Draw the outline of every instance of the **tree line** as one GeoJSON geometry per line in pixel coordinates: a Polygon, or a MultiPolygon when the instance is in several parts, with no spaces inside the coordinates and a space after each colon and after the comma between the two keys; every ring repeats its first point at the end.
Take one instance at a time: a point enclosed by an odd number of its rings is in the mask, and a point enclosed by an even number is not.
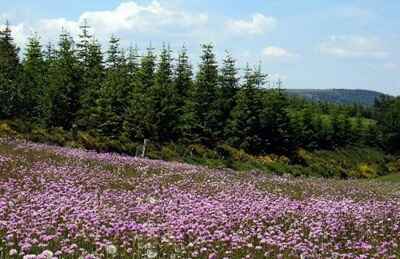
{"type": "Polygon", "coordinates": [[[137,143],[147,139],[159,145],[167,143],[196,144],[213,149],[224,143],[252,154],[264,154],[271,153],[290,154],[300,148],[315,149],[332,149],[349,145],[368,145],[398,149],[400,127],[399,98],[383,98],[372,108],[309,102],[298,98],[287,96],[282,89],[267,88],[268,75],[263,73],[260,66],[248,66],[240,73],[235,59],[229,54],[224,57],[222,64],[218,64],[213,45],[204,43],[198,68],[194,70],[185,47],[176,54],[165,44],[158,52],[150,47],[141,53],[135,48],[124,49],[120,45],[120,40],[114,36],[110,37],[108,49],[104,52],[99,42],[89,31],[89,26],[83,24],[77,43],[65,30],[60,34],[56,45],[41,46],[39,34],[30,38],[21,57],[8,25],[0,33],[0,120],[20,119],[35,127],[47,129],[60,128],[69,132],[86,132],[92,136],[105,138],[125,143],[137,143]]]}

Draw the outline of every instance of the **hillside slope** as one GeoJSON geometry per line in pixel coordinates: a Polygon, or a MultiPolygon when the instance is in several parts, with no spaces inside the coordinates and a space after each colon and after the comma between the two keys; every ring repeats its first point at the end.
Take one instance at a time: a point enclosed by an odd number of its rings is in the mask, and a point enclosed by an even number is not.
{"type": "Polygon", "coordinates": [[[303,97],[309,100],[327,102],[335,103],[340,104],[353,104],[353,103],[371,106],[374,104],[375,99],[385,94],[375,91],[365,90],[353,89],[355,90],[347,89],[287,89],[286,90],[289,95],[303,97]]]}
{"type": "Polygon", "coordinates": [[[400,206],[399,183],[371,181],[284,177],[254,172],[245,173],[167,162],[68,148],[64,148],[25,142],[9,142],[0,140],[0,242],[1,258],[71,258],[104,259],[157,258],[327,258],[397,258],[400,252],[400,206]]]}

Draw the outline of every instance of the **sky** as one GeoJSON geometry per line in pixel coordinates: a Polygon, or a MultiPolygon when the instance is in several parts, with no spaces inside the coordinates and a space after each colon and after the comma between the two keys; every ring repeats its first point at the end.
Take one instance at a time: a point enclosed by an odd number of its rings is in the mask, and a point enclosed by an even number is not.
{"type": "Polygon", "coordinates": [[[201,43],[213,43],[220,62],[228,50],[238,61],[238,66],[243,69],[247,63],[254,65],[261,63],[263,70],[270,75],[270,81],[282,80],[285,88],[319,88],[324,89],[335,88],[375,90],[394,95],[400,95],[400,20],[398,16],[400,12],[400,0],[392,0],[245,0],[230,1],[226,0],[128,0],[124,1],[110,0],[105,1],[93,0],[14,0],[10,1],[0,0],[0,27],[9,19],[16,42],[22,49],[27,39],[35,33],[39,34],[44,45],[48,41],[56,42],[62,27],[75,36],[79,34],[79,27],[86,19],[98,40],[106,46],[110,36],[115,35],[121,38],[121,43],[125,48],[136,44],[142,51],[149,46],[160,48],[164,42],[170,45],[172,49],[178,51],[184,44],[189,51],[193,65],[197,65],[201,43]]]}

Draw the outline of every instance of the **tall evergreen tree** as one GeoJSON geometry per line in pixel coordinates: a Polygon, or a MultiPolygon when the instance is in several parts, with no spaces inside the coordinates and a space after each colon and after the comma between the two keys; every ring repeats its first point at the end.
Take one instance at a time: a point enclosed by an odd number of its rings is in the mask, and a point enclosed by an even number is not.
{"type": "Polygon", "coordinates": [[[76,45],[77,49],[77,56],[79,60],[82,64],[82,67],[84,70],[88,68],[89,58],[89,48],[91,44],[92,36],[89,31],[90,30],[90,26],[88,25],[87,20],[84,20],[83,24],[80,26],[81,32],[79,35],[79,41],[76,45]]]}
{"type": "Polygon", "coordinates": [[[126,137],[132,140],[141,140],[145,138],[154,138],[158,135],[155,123],[155,114],[152,103],[153,101],[152,94],[154,93],[153,89],[155,81],[156,63],[156,56],[152,47],[149,47],[141,59],[139,71],[138,69],[136,79],[132,81],[132,85],[128,103],[127,111],[124,123],[124,132],[126,137]]]}
{"type": "Polygon", "coordinates": [[[0,30],[0,117],[6,118],[16,116],[21,103],[20,100],[20,96],[21,92],[19,88],[20,84],[19,80],[21,75],[20,74],[21,69],[20,65],[20,61],[18,55],[19,50],[15,44],[11,32],[10,26],[8,22],[3,30],[0,30]]]}
{"type": "MultiPolygon", "coordinates": [[[[379,115],[377,120],[378,122],[378,126],[384,134],[384,138],[383,140],[387,147],[389,151],[400,153],[400,97],[394,98],[388,98],[382,97],[375,105],[379,115]]],[[[371,126],[368,133],[371,136],[375,134],[376,137],[376,128],[371,126]]]]}
{"type": "MultiPolygon", "coordinates": [[[[261,118],[260,119],[261,124],[259,129],[261,138],[266,145],[259,151],[263,153],[288,153],[290,144],[289,135],[289,124],[290,122],[287,110],[288,102],[286,95],[279,89],[274,89],[263,93],[263,108],[260,114],[261,118]]],[[[258,82],[261,83],[263,79],[264,75],[258,76],[260,75],[260,71],[256,73],[256,78],[259,78],[258,82]]],[[[313,119],[311,115],[311,118],[307,118],[311,124],[313,119]]],[[[312,126],[308,128],[312,129],[312,126]]],[[[312,140],[310,144],[312,144],[312,140]]]]}
{"type": "Polygon", "coordinates": [[[101,87],[100,94],[96,104],[96,111],[94,117],[98,123],[98,131],[103,135],[113,138],[117,138],[121,135],[123,123],[127,111],[129,95],[131,91],[128,68],[125,55],[119,44],[119,39],[113,36],[110,38],[110,45],[107,54],[107,58],[106,62],[107,66],[105,79],[101,87]]]}
{"type": "Polygon", "coordinates": [[[105,70],[103,56],[100,45],[89,32],[90,28],[85,21],[81,28],[81,33],[79,36],[80,40],[77,45],[77,51],[79,60],[82,79],[81,81],[80,110],[78,114],[77,123],[80,128],[85,129],[92,129],[96,127],[96,122],[97,118],[94,114],[96,110],[96,101],[99,99],[100,89],[105,77],[105,70]]]}
{"type": "Polygon", "coordinates": [[[223,127],[225,127],[230,114],[235,105],[235,97],[239,88],[239,81],[240,79],[238,75],[238,70],[236,67],[236,62],[234,58],[228,53],[227,54],[223,61],[223,66],[220,73],[219,82],[220,86],[218,94],[218,107],[221,111],[221,122],[223,122],[223,127]]]}
{"type": "Polygon", "coordinates": [[[174,83],[176,90],[179,94],[180,99],[177,104],[181,107],[183,107],[185,99],[187,98],[189,89],[191,88],[193,83],[192,80],[193,74],[192,67],[190,63],[186,48],[184,46],[178,56],[177,61],[176,67],[174,75],[174,83]]]}
{"type": "Polygon", "coordinates": [[[178,122],[179,116],[178,110],[179,108],[179,99],[178,97],[180,93],[177,90],[176,85],[174,85],[173,76],[172,57],[170,48],[164,45],[159,56],[159,63],[155,75],[155,83],[150,92],[151,97],[151,109],[154,114],[154,119],[153,124],[156,130],[157,134],[155,137],[162,142],[176,140],[177,136],[177,130],[176,126],[178,122]]]}
{"type": "Polygon", "coordinates": [[[257,74],[247,66],[244,77],[244,82],[236,97],[235,106],[231,113],[226,130],[227,140],[228,144],[251,153],[259,153],[264,148],[266,144],[261,136],[262,128],[260,117],[264,107],[262,96],[258,88],[258,81],[257,74]]]}
{"type": "Polygon", "coordinates": [[[140,57],[139,52],[137,46],[135,47],[130,46],[128,50],[127,61],[127,67],[130,78],[131,83],[131,85],[133,81],[137,80],[137,74],[140,66],[139,61],[140,57]]]}
{"type": "Polygon", "coordinates": [[[142,57],[139,71],[138,72],[138,77],[140,85],[138,87],[145,91],[151,89],[153,86],[155,81],[156,61],[157,58],[154,52],[154,48],[150,46],[147,50],[146,54],[142,57]]]}
{"type": "Polygon", "coordinates": [[[49,126],[62,127],[69,130],[75,122],[76,113],[79,109],[80,100],[81,73],[80,75],[79,65],[74,46],[74,41],[68,33],[64,31],[60,36],[58,47],[56,51],[56,57],[49,69],[49,85],[48,98],[50,107],[49,108],[49,115],[48,122],[49,126]]]}
{"type": "Polygon", "coordinates": [[[217,138],[221,129],[220,112],[218,109],[218,97],[217,93],[219,76],[218,75],[218,68],[212,44],[202,45],[202,52],[201,61],[194,85],[190,90],[184,109],[184,114],[182,117],[184,139],[191,141],[204,144],[208,146],[212,146],[216,144],[217,138]]]}
{"type": "Polygon", "coordinates": [[[24,75],[23,94],[24,109],[23,114],[30,117],[37,121],[44,119],[45,113],[45,101],[44,97],[47,89],[47,71],[46,62],[44,58],[44,54],[39,39],[37,35],[30,38],[27,47],[23,64],[24,75]]]}

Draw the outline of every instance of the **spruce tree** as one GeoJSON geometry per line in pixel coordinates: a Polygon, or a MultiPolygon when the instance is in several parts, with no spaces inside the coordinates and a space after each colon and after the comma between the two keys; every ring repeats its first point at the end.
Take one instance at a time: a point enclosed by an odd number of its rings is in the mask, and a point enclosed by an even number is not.
{"type": "Polygon", "coordinates": [[[237,94],[235,100],[236,105],[235,106],[231,113],[225,133],[228,137],[227,142],[234,147],[239,148],[251,153],[258,153],[263,149],[266,144],[262,138],[261,132],[262,132],[260,117],[263,109],[263,99],[258,88],[258,83],[257,74],[247,66],[244,77],[244,82],[241,88],[237,94]]]}
{"type": "Polygon", "coordinates": [[[184,115],[182,116],[183,130],[184,138],[188,141],[203,144],[210,147],[217,144],[217,137],[221,130],[220,111],[218,108],[218,68],[212,44],[202,45],[202,52],[201,60],[195,82],[189,92],[187,100],[184,109],[184,115]]]}
{"type": "Polygon", "coordinates": [[[47,69],[46,62],[44,58],[44,54],[39,39],[37,35],[30,38],[26,49],[25,56],[23,64],[24,78],[23,90],[24,114],[29,117],[37,121],[43,121],[45,114],[45,101],[44,97],[48,86],[47,83],[47,69]]]}
{"type": "Polygon", "coordinates": [[[112,36],[110,40],[110,45],[108,50],[106,63],[107,65],[105,79],[102,84],[99,97],[96,103],[96,110],[93,117],[98,123],[97,131],[101,134],[113,138],[117,138],[121,136],[123,122],[126,115],[131,88],[129,80],[129,74],[127,66],[126,58],[123,51],[120,46],[118,38],[112,36]]]}
{"type": "Polygon", "coordinates": [[[62,127],[65,129],[70,129],[75,122],[76,113],[79,109],[80,101],[80,96],[81,76],[79,68],[79,63],[77,58],[73,40],[69,34],[64,31],[60,36],[58,47],[56,51],[56,56],[49,69],[49,88],[48,95],[49,112],[48,125],[55,127],[62,127]]]}
{"type": "Polygon", "coordinates": [[[236,62],[234,58],[228,53],[227,54],[223,61],[223,66],[220,73],[219,82],[220,87],[218,94],[218,108],[221,112],[221,122],[223,123],[222,128],[224,128],[231,112],[235,105],[235,97],[237,93],[239,86],[239,81],[240,79],[238,75],[238,70],[236,67],[236,62]]]}
{"type": "Polygon", "coordinates": [[[19,87],[20,85],[20,80],[21,72],[20,61],[18,55],[19,50],[15,44],[13,38],[11,34],[11,30],[8,22],[3,30],[0,30],[0,118],[16,117],[22,104],[20,96],[21,92],[19,87]]]}
{"type": "Polygon", "coordinates": [[[141,58],[140,67],[138,70],[136,79],[131,82],[132,87],[129,97],[127,111],[123,127],[125,137],[132,140],[141,141],[145,138],[149,138],[152,139],[157,138],[157,130],[155,122],[156,120],[155,112],[152,105],[153,101],[152,94],[154,94],[153,88],[155,82],[156,58],[153,47],[149,47],[145,55],[141,58]]]}
{"type": "Polygon", "coordinates": [[[154,112],[153,124],[156,130],[156,138],[162,142],[176,140],[177,134],[176,126],[179,118],[178,107],[179,98],[178,97],[180,94],[174,84],[173,79],[172,57],[170,48],[164,45],[159,56],[159,63],[156,70],[154,87],[152,87],[150,93],[152,114],[154,112]]]}
{"type": "Polygon", "coordinates": [[[193,82],[192,80],[193,74],[192,67],[190,63],[186,48],[184,46],[178,55],[176,67],[174,75],[174,83],[176,90],[179,94],[178,106],[182,108],[184,104],[184,102],[188,95],[189,90],[192,86],[193,82]]]}
{"type": "Polygon", "coordinates": [[[79,36],[80,40],[77,45],[77,50],[82,78],[81,82],[80,109],[78,114],[77,123],[80,128],[86,130],[96,128],[96,117],[94,114],[96,111],[96,102],[99,98],[100,90],[102,84],[104,80],[105,74],[104,60],[100,45],[94,37],[88,33],[90,28],[85,21],[81,28],[81,33],[79,36]]]}
{"type": "MultiPolygon", "coordinates": [[[[290,144],[288,128],[290,123],[287,110],[288,102],[286,95],[279,89],[272,89],[267,91],[263,91],[264,94],[263,99],[263,108],[260,114],[261,118],[260,119],[261,124],[259,129],[261,138],[263,139],[264,147],[259,151],[262,153],[274,153],[283,154],[288,153],[290,144]]],[[[260,76],[260,69],[256,74],[259,79],[258,81],[263,80],[260,76]]],[[[307,124],[312,122],[312,117],[310,113],[307,124]]],[[[307,133],[312,132],[312,126],[308,126],[307,133]]],[[[312,145],[313,140],[309,139],[312,145]]],[[[261,77],[265,77],[262,74],[261,77]]]]}
{"type": "Polygon", "coordinates": [[[140,66],[139,61],[140,57],[139,52],[137,46],[135,47],[130,46],[128,50],[127,61],[127,67],[131,83],[131,85],[133,81],[137,80],[137,74],[140,66]]]}

